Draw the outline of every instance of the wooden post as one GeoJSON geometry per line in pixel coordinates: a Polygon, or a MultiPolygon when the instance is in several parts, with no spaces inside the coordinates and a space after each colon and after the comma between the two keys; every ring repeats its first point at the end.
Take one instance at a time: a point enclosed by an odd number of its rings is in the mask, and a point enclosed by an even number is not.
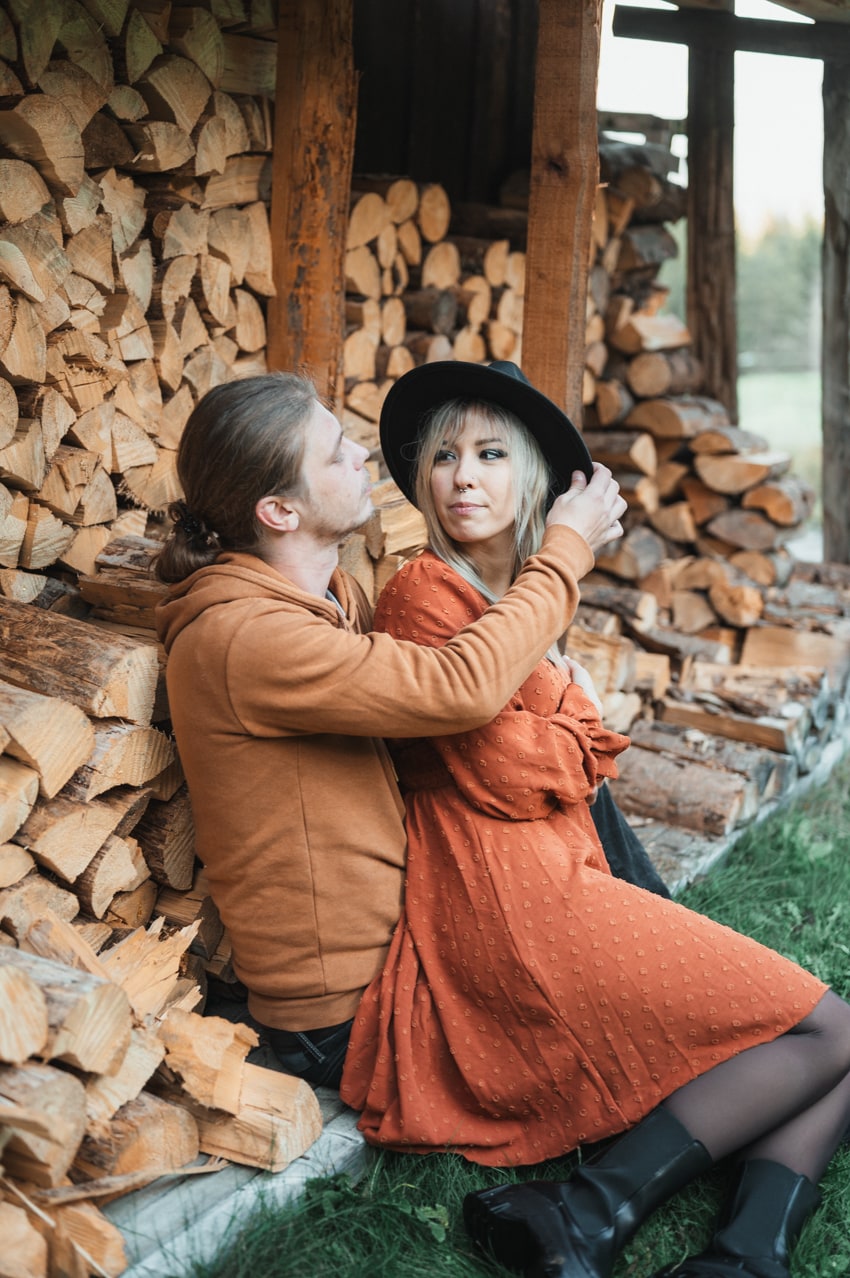
{"type": "Polygon", "coordinates": [[[301,370],[314,379],[320,393],[332,401],[341,402],[341,365],[344,330],[344,256],[352,171],[356,112],[356,84],[352,46],[353,0],[280,0],[271,209],[273,277],[277,295],[268,304],[268,367],[301,370]]]}
{"type": "Polygon", "coordinates": [[[824,64],[823,91],[824,117],[824,178],[825,216],[822,262],[823,293],[822,372],[822,426],[823,456],[822,479],[824,556],[825,561],[850,563],[850,506],[847,501],[847,477],[850,472],[850,249],[850,184],[847,172],[847,157],[850,146],[850,91],[846,64],[827,60],[824,64]]]}
{"type": "Polygon", "coordinates": [[[566,410],[578,425],[581,421],[583,363],[586,317],[586,296],[593,208],[598,182],[599,167],[596,125],[596,90],[600,44],[601,0],[582,0],[566,5],[556,0],[540,0],[536,66],[523,333],[523,369],[533,384],[566,410]]]}
{"type": "Polygon", "coordinates": [[[704,369],[704,392],[724,405],[732,423],[738,422],[735,232],[733,192],[734,50],[719,47],[699,48],[692,43],[689,49],[688,112],[687,300],[685,317],[693,339],[693,352],[704,369]]]}

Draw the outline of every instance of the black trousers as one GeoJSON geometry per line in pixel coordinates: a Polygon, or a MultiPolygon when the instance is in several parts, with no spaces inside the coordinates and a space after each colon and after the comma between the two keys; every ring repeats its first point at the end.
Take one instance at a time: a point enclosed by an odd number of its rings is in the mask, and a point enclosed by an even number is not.
{"type": "Polygon", "coordinates": [[[616,804],[607,785],[603,783],[591,808],[591,814],[613,875],[669,899],[672,894],[653,865],[646,850],[616,804]]]}

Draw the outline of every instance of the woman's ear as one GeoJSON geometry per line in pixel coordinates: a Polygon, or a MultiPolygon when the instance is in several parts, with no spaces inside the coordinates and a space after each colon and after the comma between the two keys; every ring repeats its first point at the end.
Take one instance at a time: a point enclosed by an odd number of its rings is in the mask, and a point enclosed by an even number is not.
{"type": "Polygon", "coordinates": [[[266,495],[257,502],[255,509],[256,518],[260,523],[274,532],[281,533],[296,531],[299,524],[299,516],[297,510],[283,498],[273,495],[266,495]]]}

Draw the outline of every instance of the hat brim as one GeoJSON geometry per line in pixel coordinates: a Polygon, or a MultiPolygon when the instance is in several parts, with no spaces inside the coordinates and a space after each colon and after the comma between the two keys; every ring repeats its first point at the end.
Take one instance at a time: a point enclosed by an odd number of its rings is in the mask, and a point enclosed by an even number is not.
{"type": "Polygon", "coordinates": [[[486,401],[508,410],[520,419],[538,443],[552,476],[550,494],[552,498],[569,488],[573,472],[580,470],[590,479],[593,472],[592,459],[583,438],[567,415],[554,403],[527,382],[486,365],[459,361],[437,361],[419,366],[405,374],[391,387],[384,401],[380,419],[380,444],[387,467],[396,484],[412,503],[416,504],[414,479],[416,444],[424,421],[430,412],[448,400],[465,399],[486,401]]]}

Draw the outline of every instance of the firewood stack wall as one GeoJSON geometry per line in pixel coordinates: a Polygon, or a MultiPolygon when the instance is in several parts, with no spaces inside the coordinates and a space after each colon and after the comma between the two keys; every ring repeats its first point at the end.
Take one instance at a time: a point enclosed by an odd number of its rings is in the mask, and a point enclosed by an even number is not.
{"type": "Polygon", "coordinates": [[[265,300],[273,293],[268,220],[270,125],[276,54],[274,6],[262,0],[191,6],[111,0],[9,0],[0,10],[0,766],[0,1208],[6,1253],[26,1274],[120,1274],[127,1265],[122,1236],[94,1205],[206,1155],[279,1170],[311,1145],[322,1127],[313,1089],[247,1063],[256,1038],[247,1027],[201,1016],[208,972],[228,966],[227,941],[196,861],[187,795],[168,724],[160,653],[153,634],[148,550],[164,532],[163,510],[178,493],[174,463],[180,434],[194,403],[214,384],[265,369],[265,300]]]}
{"type": "MultiPolygon", "coordinates": [[[[195,856],[189,801],[171,734],[152,610],[162,590],[150,577],[149,556],[167,531],[166,506],[178,494],[174,456],[189,411],[211,385],[265,369],[265,302],[272,293],[268,206],[275,45],[270,5],[233,0],[212,8],[119,0],[9,0],[0,15],[0,987],[1,1219],[32,1273],[90,1273],[80,1247],[108,1274],[122,1272],[121,1240],[88,1200],[93,1180],[115,1195],[204,1153],[279,1168],[312,1143],[321,1121],[311,1093],[247,1064],[251,1033],[201,1013],[208,976],[231,977],[228,943],[195,856]]],[[[617,793],[674,880],[677,852],[695,837],[721,841],[792,784],[842,730],[850,649],[847,575],[832,565],[804,571],[781,547],[811,501],[783,461],[730,426],[721,408],[704,397],[683,324],[663,312],[657,272],[672,243],[665,223],[681,214],[681,195],[652,164],[603,150],[606,183],[597,201],[587,325],[584,427],[595,455],[613,467],[631,504],[626,535],[589,578],[568,646],[593,671],[611,726],[633,732],[617,793]]],[[[452,205],[439,184],[360,176],[354,181],[346,266],[345,427],[371,449],[378,513],[343,549],[343,561],[374,596],[400,561],[423,543],[422,521],[385,476],[376,435],[381,402],[393,380],[423,359],[521,360],[526,218],[521,181],[507,184],[503,206],[452,205]]]]}

